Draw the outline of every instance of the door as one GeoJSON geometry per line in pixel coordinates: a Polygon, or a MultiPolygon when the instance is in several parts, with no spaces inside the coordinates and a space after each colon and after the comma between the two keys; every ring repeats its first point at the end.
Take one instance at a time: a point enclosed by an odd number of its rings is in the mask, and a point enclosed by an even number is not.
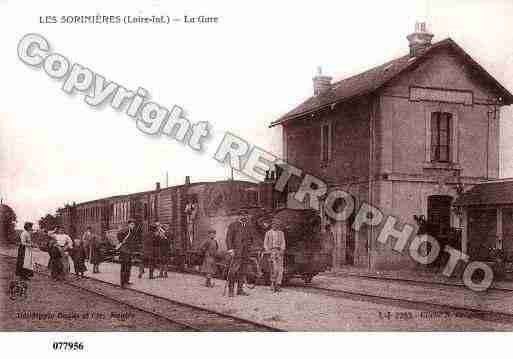
{"type": "Polygon", "coordinates": [[[449,233],[450,227],[451,208],[452,200],[452,196],[429,196],[428,199],[428,228],[429,234],[435,237],[444,237],[449,233]]]}
{"type": "Polygon", "coordinates": [[[451,211],[452,197],[448,196],[437,195],[428,197],[428,209],[427,228],[428,234],[434,237],[438,241],[441,250],[440,254],[434,262],[429,265],[432,267],[439,268],[445,265],[448,259],[448,254],[443,249],[450,241],[449,234],[451,226],[451,211]]]}

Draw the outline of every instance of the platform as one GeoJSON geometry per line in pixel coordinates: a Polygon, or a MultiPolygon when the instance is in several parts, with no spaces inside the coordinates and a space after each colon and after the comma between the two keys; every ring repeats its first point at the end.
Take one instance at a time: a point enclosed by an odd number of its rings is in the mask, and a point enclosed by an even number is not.
{"type": "MultiPolygon", "coordinates": [[[[365,298],[337,297],[298,288],[286,288],[279,294],[273,293],[266,287],[257,287],[249,291],[250,297],[237,296],[233,298],[223,296],[224,280],[215,280],[215,288],[207,288],[203,286],[204,279],[198,275],[170,272],[168,278],[149,280],[146,275],[141,279],[137,278],[138,269],[133,267],[131,280],[133,283],[132,288],[163,297],[265,324],[284,330],[307,331],[376,330],[504,330],[513,328],[513,323],[492,322],[466,317],[439,318],[432,320],[423,319],[422,312],[437,310],[425,305],[404,305],[365,298]],[[396,318],[384,318],[383,313],[406,312],[412,313],[414,320],[403,320],[396,318]]],[[[513,313],[513,299],[509,292],[501,292],[496,294],[474,293],[465,288],[428,284],[418,285],[401,282],[384,281],[368,278],[333,276],[323,276],[315,277],[312,285],[316,286],[378,296],[437,304],[446,304],[466,308],[475,308],[508,313],[513,313]]],[[[112,283],[119,283],[119,265],[114,263],[104,263],[100,266],[101,274],[85,274],[112,283]]],[[[34,258],[38,264],[46,266],[48,262],[48,253],[35,251],[34,258]]],[[[0,253],[15,256],[16,249],[1,249],[0,253]]]]}

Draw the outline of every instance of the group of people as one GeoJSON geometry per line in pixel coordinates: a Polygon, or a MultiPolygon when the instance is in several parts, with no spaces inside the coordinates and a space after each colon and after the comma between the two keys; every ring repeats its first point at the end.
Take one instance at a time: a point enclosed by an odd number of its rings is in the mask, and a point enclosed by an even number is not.
{"type": "Polygon", "coordinates": [[[49,236],[47,249],[50,257],[48,265],[53,279],[58,281],[66,279],[71,272],[71,262],[77,279],[83,278],[84,274],[87,270],[86,262],[89,261],[93,266],[93,273],[99,273],[99,266],[102,261],[101,243],[101,239],[92,233],[92,229],[88,227],[82,237],[72,239],[62,228],[58,227],[51,231],[47,232],[49,236]]]}
{"type": "Polygon", "coordinates": [[[155,270],[159,271],[158,277],[163,278],[167,278],[170,258],[171,254],[171,239],[169,233],[169,229],[165,225],[161,225],[158,221],[151,225],[147,234],[141,240],[142,234],[141,228],[137,226],[135,221],[130,219],[127,230],[118,232],[118,239],[119,243],[117,247],[119,251],[120,267],[120,284],[122,288],[131,285],[130,279],[131,269],[135,253],[139,250],[140,243],[142,243],[142,249],[141,256],[138,267],[139,271],[138,277],[141,279],[145,272],[145,268],[148,268],[149,275],[149,279],[156,279],[155,270]]]}
{"type": "MultiPolygon", "coordinates": [[[[118,233],[118,246],[120,257],[120,284],[123,289],[131,285],[130,276],[135,254],[139,250],[139,245],[142,241],[142,255],[139,262],[139,279],[143,276],[147,267],[149,272],[149,279],[156,279],[155,270],[159,271],[158,277],[164,278],[168,277],[168,269],[170,258],[171,239],[168,233],[169,229],[157,222],[150,226],[148,233],[143,237],[141,229],[137,226],[135,221],[130,220],[127,229],[118,233]]],[[[257,235],[252,224],[247,210],[241,210],[239,219],[229,225],[226,238],[226,242],[229,258],[226,274],[228,290],[228,294],[231,298],[237,295],[249,295],[244,290],[244,285],[251,261],[251,250],[253,245],[257,240],[257,235]]],[[[264,253],[267,257],[270,267],[271,291],[280,292],[283,278],[284,262],[284,254],[286,247],[285,236],[278,223],[274,222],[266,233],[264,243],[264,253]]],[[[217,272],[217,259],[219,252],[219,245],[216,239],[216,232],[213,228],[207,231],[207,237],[199,248],[203,259],[200,270],[205,276],[205,286],[210,288],[214,286],[213,278],[217,272]]]]}
{"type": "MultiPolygon", "coordinates": [[[[46,247],[49,257],[48,267],[51,273],[51,277],[57,281],[66,279],[71,271],[71,262],[77,278],[81,278],[87,270],[86,261],[90,261],[93,266],[93,273],[99,273],[99,266],[102,261],[101,245],[101,241],[99,237],[93,234],[91,228],[88,228],[81,238],[73,240],[70,236],[66,234],[62,228],[56,227],[54,230],[48,231],[48,238],[46,247]]],[[[33,255],[33,248],[36,246],[32,239],[33,227],[33,223],[27,221],[20,236],[20,243],[18,249],[16,268],[16,275],[23,280],[29,280],[33,275],[34,268],[33,255]]]]}
{"type": "MultiPolygon", "coordinates": [[[[142,230],[130,219],[127,229],[118,233],[118,245],[120,265],[120,284],[122,288],[130,285],[131,269],[135,253],[139,251],[142,242],[142,255],[138,264],[139,274],[141,279],[147,267],[149,272],[149,279],[156,279],[156,269],[160,278],[168,278],[168,268],[171,255],[171,241],[169,229],[157,222],[150,226],[148,233],[142,239],[142,230]]],[[[102,261],[101,239],[88,228],[82,236],[74,240],[59,227],[49,232],[48,249],[50,259],[48,265],[54,280],[64,280],[71,273],[71,262],[77,278],[81,278],[87,270],[86,262],[89,261],[93,266],[92,273],[99,273],[99,266],[102,261]]],[[[228,265],[226,273],[228,296],[249,295],[244,290],[244,285],[251,261],[251,250],[258,237],[251,222],[247,210],[241,210],[239,219],[229,225],[226,238],[226,244],[228,252],[228,265]]],[[[286,247],[284,233],[277,222],[273,222],[270,229],[266,232],[264,242],[264,252],[270,267],[271,290],[278,293],[281,289],[284,267],[284,254],[286,247]]],[[[213,278],[217,271],[217,258],[219,250],[215,229],[210,229],[200,248],[203,259],[201,270],[205,277],[205,287],[214,287],[213,278]]],[[[21,240],[18,252],[17,274],[26,280],[32,276],[32,223],[25,223],[25,229],[21,235],[21,240]]]]}
{"type": "MultiPolygon", "coordinates": [[[[249,295],[243,290],[245,279],[248,273],[248,268],[251,263],[250,257],[252,246],[257,240],[255,232],[250,220],[248,211],[244,209],[240,211],[240,216],[239,220],[234,222],[229,225],[226,238],[226,243],[228,251],[231,257],[227,275],[228,295],[233,298],[236,295],[249,295]],[[235,284],[237,288],[235,292],[235,284]]],[[[284,255],[286,247],[284,232],[280,228],[280,223],[276,222],[271,223],[271,228],[266,232],[264,242],[264,250],[263,254],[267,257],[270,268],[271,291],[276,292],[281,291],[281,284],[283,279],[284,265],[284,255]]]]}

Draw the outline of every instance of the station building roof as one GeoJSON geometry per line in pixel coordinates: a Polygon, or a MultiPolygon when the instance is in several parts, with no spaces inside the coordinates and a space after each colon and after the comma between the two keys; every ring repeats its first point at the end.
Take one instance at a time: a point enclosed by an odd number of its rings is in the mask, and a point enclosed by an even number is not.
{"type": "Polygon", "coordinates": [[[513,180],[507,180],[505,181],[484,183],[476,185],[456,199],[453,205],[462,207],[475,206],[493,206],[513,204],[513,180]]]}
{"type": "Polygon", "coordinates": [[[318,95],[313,96],[308,99],[287,113],[277,120],[271,123],[270,127],[278,125],[339,103],[343,103],[356,98],[373,93],[404,72],[417,66],[430,56],[437,49],[448,47],[453,49],[463,60],[471,66],[478,75],[493,86],[497,88],[502,97],[504,106],[513,104],[513,95],[503,86],[451,38],[447,38],[433,44],[419,56],[412,57],[408,54],[390,61],[354,76],[333,83],[330,90],[318,95]]]}

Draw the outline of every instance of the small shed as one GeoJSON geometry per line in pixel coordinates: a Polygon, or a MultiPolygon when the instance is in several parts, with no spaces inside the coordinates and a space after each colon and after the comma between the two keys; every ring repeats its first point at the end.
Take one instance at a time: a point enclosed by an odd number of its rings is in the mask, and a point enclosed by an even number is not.
{"type": "Polygon", "coordinates": [[[468,191],[464,193],[455,201],[454,205],[461,213],[463,225],[462,242],[462,249],[472,260],[491,261],[495,260],[497,255],[503,255],[506,262],[513,262],[513,180],[492,181],[476,185],[468,191]]]}

